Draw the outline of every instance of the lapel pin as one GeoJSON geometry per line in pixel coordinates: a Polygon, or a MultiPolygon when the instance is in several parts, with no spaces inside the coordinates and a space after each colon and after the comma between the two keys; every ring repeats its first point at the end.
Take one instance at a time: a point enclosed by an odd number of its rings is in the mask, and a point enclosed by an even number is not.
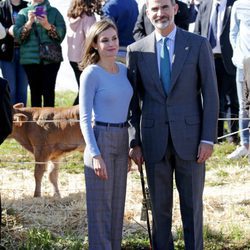
{"type": "Polygon", "coordinates": [[[189,50],[189,47],[185,47],[185,50],[189,50]]]}
{"type": "Polygon", "coordinates": [[[172,60],[172,65],[174,63],[175,59],[175,55],[174,53],[172,60]]]}

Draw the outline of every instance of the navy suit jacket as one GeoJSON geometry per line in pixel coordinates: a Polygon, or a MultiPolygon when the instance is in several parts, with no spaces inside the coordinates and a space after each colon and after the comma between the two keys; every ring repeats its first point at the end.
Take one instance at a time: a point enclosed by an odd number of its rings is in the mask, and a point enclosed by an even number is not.
{"type": "Polygon", "coordinates": [[[142,39],[128,46],[128,55],[127,59],[128,73],[128,77],[132,84],[134,89],[134,95],[131,102],[129,122],[131,126],[129,130],[130,144],[131,148],[137,145],[142,146],[145,161],[149,163],[153,163],[161,160],[166,153],[169,133],[171,134],[173,145],[179,157],[184,160],[196,160],[198,150],[198,146],[201,140],[216,141],[217,134],[218,102],[217,84],[213,57],[210,45],[205,38],[177,28],[174,53],[174,61],[172,65],[171,82],[171,86],[168,96],[165,95],[160,79],[157,61],[155,33],[154,32],[142,39]]]}

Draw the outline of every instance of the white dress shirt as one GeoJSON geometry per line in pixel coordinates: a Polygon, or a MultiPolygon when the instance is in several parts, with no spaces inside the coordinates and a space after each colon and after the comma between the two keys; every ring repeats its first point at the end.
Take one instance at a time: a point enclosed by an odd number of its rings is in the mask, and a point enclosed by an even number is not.
{"type": "MultiPolygon", "coordinates": [[[[174,53],[175,40],[176,30],[176,25],[173,30],[167,35],[168,40],[167,41],[167,47],[169,52],[170,62],[170,69],[172,69],[172,65],[174,61],[175,56],[174,53]]],[[[156,44],[157,59],[159,74],[160,76],[160,54],[162,49],[163,43],[163,39],[166,37],[164,37],[155,30],[156,44]]]]}
{"type": "MultiPolygon", "coordinates": [[[[170,68],[172,71],[172,64],[174,63],[175,57],[174,51],[175,45],[175,40],[177,28],[176,29],[176,25],[173,30],[167,35],[168,40],[167,41],[167,46],[169,51],[170,63],[170,68]]],[[[160,55],[163,44],[163,39],[166,37],[164,37],[155,30],[156,44],[157,61],[159,74],[160,76],[160,55]]],[[[209,145],[214,145],[214,143],[210,141],[202,140],[201,141],[202,143],[211,144],[209,145]]]]}
{"type": "Polygon", "coordinates": [[[216,41],[216,45],[213,49],[213,53],[215,54],[216,53],[221,54],[220,38],[221,32],[222,34],[222,29],[225,12],[227,3],[227,0],[213,0],[213,4],[211,13],[210,18],[210,23],[211,25],[211,20],[214,12],[216,8],[216,3],[217,3],[221,4],[219,6],[218,13],[217,28],[216,41]]]}

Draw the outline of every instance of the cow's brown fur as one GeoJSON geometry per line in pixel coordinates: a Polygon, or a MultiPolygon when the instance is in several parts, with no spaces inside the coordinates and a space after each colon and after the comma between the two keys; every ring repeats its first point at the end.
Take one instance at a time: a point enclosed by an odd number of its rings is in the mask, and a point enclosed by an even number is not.
{"type": "Polygon", "coordinates": [[[22,146],[33,154],[36,162],[34,175],[36,184],[35,188],[34,197],[41,197],[41,184],[42,178],[49,162],[52,164],[52,169],[49,174],[49,178],[54,188],[55,195],[60,195],[58,187],[58,172],[59,168],[58,163],[61,156],[66,153],[75,150],[83,151],[85,147],[85,143],[80,130],[79,121],[79,106],[67,107],[58,107],[54,108],[50,107],[38,108],[35,107],[31,108],[25,107],[21,104],[17,104],[13,106],[13,120],[14,120],[12,133],[9,137],[16,139],[22,146]]]}

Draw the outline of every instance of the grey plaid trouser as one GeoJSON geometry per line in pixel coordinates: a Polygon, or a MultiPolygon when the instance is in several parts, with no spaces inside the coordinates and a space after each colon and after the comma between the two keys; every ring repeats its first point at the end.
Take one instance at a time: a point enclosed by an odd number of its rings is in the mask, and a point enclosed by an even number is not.
{"type": "Polygon", "coordinates": [[[108,180],[102,180],[94,174],[92,159],[87,149],[85,150],[84,155],[85,172],[86,192],[87,207],[88,229],[89,250],[117,250],[121,249],[122,232],[123,224],[124,211],[126,191],[127,174],[128,164],[128,132],[127,128],[122,128],[99,126],[95,126],[94,129],[96,140],[107,168],[108,180]]]}

